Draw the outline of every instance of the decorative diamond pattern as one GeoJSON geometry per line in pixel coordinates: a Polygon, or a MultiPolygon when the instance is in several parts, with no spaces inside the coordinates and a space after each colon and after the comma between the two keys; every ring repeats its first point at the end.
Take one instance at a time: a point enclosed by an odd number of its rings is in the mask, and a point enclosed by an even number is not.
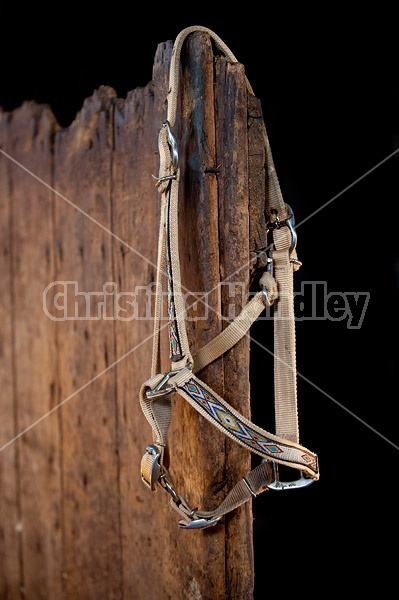
{"type": "Polygon", "coordinates": [[[264,453],[275,455],[284,451],[273,441],[260,434],[244,423],[237,417],[225,408],[218,400],[218,399],[201,386],[195,381],[191,379],[180,386],[188,395],[202,406],[210,416],[222,426],[226,430],[241,440],[252,449],[259,450],[264,453]]]}

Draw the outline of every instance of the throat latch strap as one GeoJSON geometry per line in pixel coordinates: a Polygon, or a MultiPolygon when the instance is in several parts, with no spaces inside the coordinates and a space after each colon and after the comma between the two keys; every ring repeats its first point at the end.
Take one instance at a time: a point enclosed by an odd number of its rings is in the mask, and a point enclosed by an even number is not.
{"type": "MultiPolygon", "coordinates": [[[[293,292],[293,274],[300,266],[296,253],[296,237],[292,208],[283,201],[269,147],[268,151],[268,190],[266,211],[269,219],[268,234],[271,242],[268,249],[268,268],[260,278],[260,290],[249,301],[238,316],[218,335],[193,356],[190,351],[186,328],[185,307],[181,290],[178,219],[178,198],[180,173],[177,143],[172,131],[176,116],[180,52],[185,38],[194,31],[207,32],[230,61],[237,62],[234,56],[218,36],[205,27],[195,26],[183,30],[175,41],[170,68],[167,118],[159,133],[160,169],[156,184],[161,197],[161,212],[159,228],[157,276],[155,307],[153,356],[150,378],[140,387],[140,406],[153,431],[153,441],[146,447],[141,464],[141,478],[151,490],[162,488],[169,494],[171,505],[181,516],[180,526],[189,529],[198,529],[215,525],[227,513],[267,490],[284,490],[305,487],[319,478],[318,456],[299,443],[293,292]],[[226,496],[223,502],[212,511],[203,511],[190,507],[185,499],[177,492],[165,463],[168,430],[171,419],[171,398],[176,392],[219,431],[252,453],[261,457],[261,462],[241,479],[226,496]],[[268,432],[253,423],[242,415],[198,377],[201,370],[231,349],[249,330],[266,306],[274,308],[274,327],[275,434],[268,432]],[[162,303],[162,282],[166,273],[170,356],[170,372],[160,373],[160,326],[162,303]],[[279,481],[278,465],[283,465],[299,471],[299,478],[286,482],[279,481]]],[[[248,92],[253,94],[251,87],[247,81],[248,92]]]]}

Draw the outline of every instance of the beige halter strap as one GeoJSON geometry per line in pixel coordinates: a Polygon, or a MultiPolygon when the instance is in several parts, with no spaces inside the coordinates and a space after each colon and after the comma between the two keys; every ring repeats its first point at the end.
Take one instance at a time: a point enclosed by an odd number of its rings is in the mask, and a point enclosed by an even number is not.
{"type": "MultiPolygon", "coordinates": [[[[159,133],[160,169],[156,184],[161,196],[152,368],[150,377],[140,388],[140,403],[142,410],[152,429],[153,441],[146,449],[141,464],[142,481],[154,491],[159,486],[168,492],[172,507],[181,515],[180,526],[186,528],[202,528],[214,525],[226,514],[267,489],[281,490],[305,487],[319,478],[318,461],[317,456],[299,443],[297,404],[295,335],[293,295],[293,272],[301,266],[296,255],[296,237],[292,210],[283,200],[269,148],[268,153],[268,190],[266,211],[269,217],[268,230],[272,237],[268,259],[268,267],[260,279],[260,291],[253,296],[240,313],[222,332],[193,356],[190,352],[185,319],[185,309],[181,287],[178,233],[178,198],[180,174],[177,143],[172,131],[175,122],[179,81],[179,62],[183,42],[190,33],[200,31],[207,32],[230,62],[238,62],[230,50],[216,34],[205,27],[193,26],[181,31],[174,44],[170,68],[167,118],[159,133]],[[177,392],[221,432],[262,459],[261,463],[242,478],[227,495],[222,503],[210,512],[192,509],[181,495],[177,493],[164,463],[167,434],[171,418],[171,396],[177,392]],[[274,305],[274,330],[275,434],[269,433],[244,417],[197,376],[198,372],[233,347],[247,332],[266,307],[274,305]],[[160,325],[162,305],[162,279],[167,272],[169,329],[171,367],[168,373],[160,373],[160,325]],[[284,465],[300,471],[300,478],[287,482],[279,481],[277,465],[284,465]]],[[[247,80],[248,93],[254,93],[247,80]]]]}

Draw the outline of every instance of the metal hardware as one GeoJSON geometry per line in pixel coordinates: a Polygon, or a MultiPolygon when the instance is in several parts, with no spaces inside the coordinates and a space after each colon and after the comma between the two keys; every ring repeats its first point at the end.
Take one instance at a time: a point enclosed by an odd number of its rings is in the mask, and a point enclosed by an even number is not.
{"type": "MultiPolygon", "coordinates": [[[[219,521],[221,517],[217,517],[212,519],[200,518],[195,518],[195,515],[197,508],[195,508],[190,511],[189,515],[190,521],[188,522],[183,520],[179,522],[179,527],[186,529],[203,529],[215,525],[219,521]]],[[[182,500],[176,491],[170,479],[169,474],[165,468],[159,479],[159,484],[172,496],[172,501],[177,508],[182,505],[182,500]]],[[[184,501],[185,507],[189,509],[184,501]]]]}
{"type": "MultiPolygon", "coordinates": [[[[267,488],[272,490],[279,491],[291,489],[296,489],[306,487],[312,484],[315,480],[310,477],[306,477],[303,472],[300,472],[300,476],[298,479],[290,481],[280,481],[279,478],[278,468],[275,462],[272,464],[273,469],[274,481],[267,484],[267,488]]],[[[263,459],[266,461],[268,459],[263,459]]]]}
{"type": "Polygon", "coordinates": [[[166,373],[157,386],[152,390],[147,390],[146,393],[147,398],[156,397],[166,395],[170,393],[174,390],[174,386],[170,386],[164,387],[170,378],[174,375],[178,373],[178,371],[171,371],[166,373]]]}
{"type": "Polygon", "coordinates": [[[157,187],[163,182],[177,179],[177,176],[175,172],[173,175],[164,176],[159,178],[154,176],[152,177],[157,181],[156,185],[157,187]]]}
{"type": "Polygon", "coordinates": [[[269,221],[266,226],[268,230],[279,229],[284,226],[288,226],[290,230],[291,234],[291,243],[289,251],[289,255],[293,252],[296,247],[297,243],[297,236],[295,228],[295,220],[294,213],[290,205],[286,204],[287,207],[290,213],[288,217],[281,221],[276,213],[276,220],[272,222],[269,221]]]}
{"type": "Polygon", "coordinates": [[[159,482],[162,487],[171,495],[174,502],[178,507],[181,503],[181,501],[179,496],[173,486],[172,482],[168,479],[166,478],[170,476],[169,475],[165,468],[164,472],[160,475],[159,482]]]}
{"type": "Polygon", "coordinates": [[[202,529],[210,527],[216,525],[220,521],[221,517],[215,517],[217,518],[210,519],[202,518],[194,519],[188,522],[182,521],[179,522],[179,526],[184,529],[202,529]]]}
{"type": "MultiPolygon", "coordinates": [[[[273,260],[269,255],[270,249],[268,249],[267,251],[266,249],[267,263],[266,269],[272,276],[273,274],[273,260]]],[[[266,291],[262,286],[262,291],[264,295],[266,295],[266,291]]]]}
{"type": "Polygon", "coordinates": [[[178,150],[177,143],[176,139],[172,133],[169,122],[167,121],[162,125],[167,128],[168,141],[170,148],[171,152],[172,164],[175,174],[178,168],[178,150]]]}
{"type": "Polygon", "coordinates": [[[160,452],[156,446],[152,445],[148,445],[145,451],[154,457],[150,477],[150,481],[147,480],[143,473],[143,469],[141,469],[141,476],[142,480],[151,490],[155,490],[155,485],[159,480],[161,472],[161,466],[159,462],[160,452]]]}
{"type": "Polygon", "coordinates": [[[288,226],[291,232],[292,238],[291,245],[289,251],[289,255],[293,252],[296,247],[297,243],[297,236],[295,228],[295,218],[294,213],[291,207],[287,203],[287,206],[290,212],[290,216],[286,219],[287,226],[288,226]]]}
{"type": "Polygon", "coordinates": [[[220,172],[221,164],[220,164],[216,167],[204,167],[203,171],[205,172],[203,173],[208,173],[219,174],[220,172]]]}
{"type": "Polygon", "coordinates": [[[159,485],[165,489],[172,497],[172,502],[178,509],[183,504],[189,512],[188,518],[191,520],[187,522],[183,520],[179,522],[179,526],[184,529],[202,529],[216,525],[221,518],[221,516],[209,519],[203,518],[195,518],[195,515],[197,508],[191,510],[184,501],[177,493],[172,483],[171,479],[167,470],[163,466],[163,471],[159,478],[159,485]]]}

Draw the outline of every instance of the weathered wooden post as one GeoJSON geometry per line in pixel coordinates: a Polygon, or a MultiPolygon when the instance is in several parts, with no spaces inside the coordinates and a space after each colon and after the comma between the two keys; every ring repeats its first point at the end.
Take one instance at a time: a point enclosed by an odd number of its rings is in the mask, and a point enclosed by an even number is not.
{"type": "MultiPolygon", "coordinates": [[[[48,107],[27,103],[15,111],[0,115],[0,224],[2,235],[1,271],[3,283],[0,305],[1,316],[0,543],[0,598],[105,599],[252,599],[254,586],[252,514],[250,502],[226,517],[217,527],[199,531],[182,531],[165,495],[149,491],[140,480],[140,459],[152,435],[138,404],[138,390],[150,372],[153,322],[147,308],[155,278],[159,197],[152,175],[158,174],[157,134],[165,117],[168,71],[173,43],[159,44],[151,83],[119,100],[111,88],[97,89],[68,129],[60,129],[48,107]]],[[[200,301],[188,324],[193,352],[212,338],[225,326],[220,316],[237,315],[257,273],[256,251],[266,246],[264,224],[267,142],[259,101],[247,95],[243,64],[230,64],[216,52],[207,33],[193,33],[187,41],[183,54],[179,119],[177,125],[183,185],[180,207],[182,282],[192,304],[197,294],[206,294],[207,313],[200,301]]],[[[173,402],[173,417],[169,434],[173,479],[194,505],[210,510],[251,466],[248,452],[223,436],[178,396],[173,402]]],[[[249,337],[244,337],[229,353],[206,368],[200,377],[250,419],[249,370],[249,337]]],[[[169,360],[166,336],[162,354],[166,371],[169,360]]]]}

